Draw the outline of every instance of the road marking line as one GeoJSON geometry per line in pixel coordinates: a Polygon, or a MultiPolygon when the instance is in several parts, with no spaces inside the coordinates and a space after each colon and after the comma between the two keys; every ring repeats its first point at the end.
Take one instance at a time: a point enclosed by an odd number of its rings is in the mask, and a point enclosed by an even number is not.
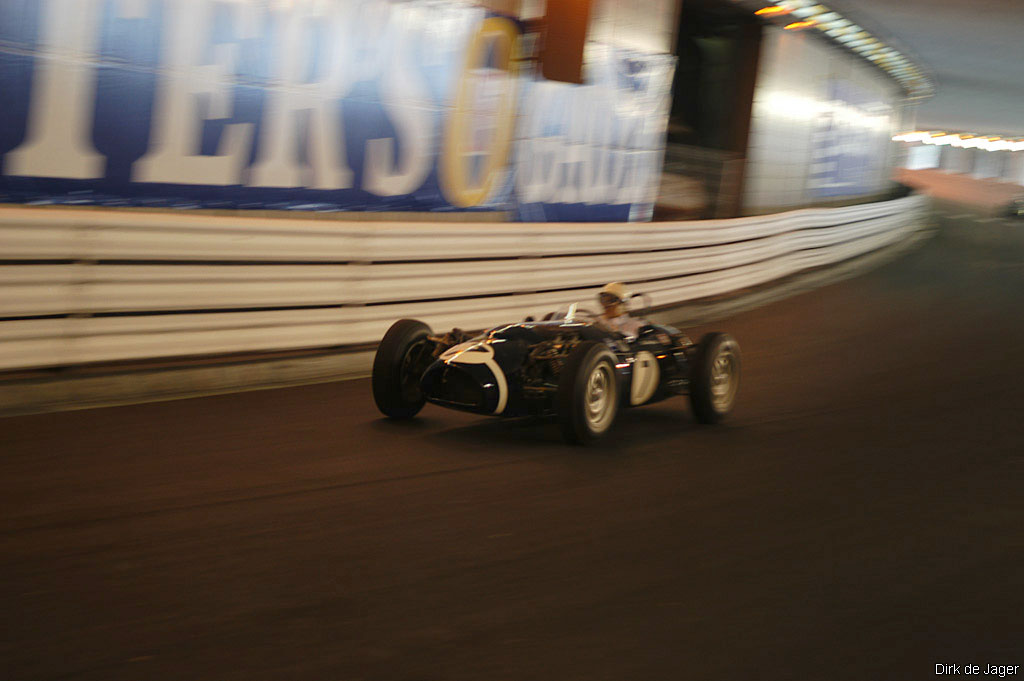
{"type": "Polygon", "coordinates": [[[956,220],[973,217],[973,214],[959,214],[951,216],[951,219],[955,219],[956,220]]]}
{"type": "Polygon", "coordinates": [[[991,217],[987,218],[983,218],[976,221],[979,223],[989,223],[994,221],[1001,220],[1001,218],[991,217]]]}

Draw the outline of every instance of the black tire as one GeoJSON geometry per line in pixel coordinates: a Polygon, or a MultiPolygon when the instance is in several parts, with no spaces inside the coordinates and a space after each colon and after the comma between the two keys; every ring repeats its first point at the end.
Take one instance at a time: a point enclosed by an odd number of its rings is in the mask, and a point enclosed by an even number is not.
{"type": "Polygon", "coordinates": [[[425,367],[426,356],[420,353],[430,353],[431,349],[427,338],[432,332],[427,325],[416,320],[404,319],[394,323],[385,334],[375,356],[372,373],[372,387],[374,399],[380,411],[392,419],[408,419],[414,417],[422,408],[426,399],[419,386],[419,381],[425,367]]]}
{"type": "Polygon", "coordinates": [[[556,408],[563,436],[567,442],[574,444],[587,444],[603,436],[611,429],[618,411],[620,393],[615,371],[616,357],[605,344],[594,341],[586,341],[577,346],[569,356],[560,376],[556,408]]]}
{"type": "Polygon", "coordinates": [[[704,336],[698,345],[693,358],[690,392],[690,400],[694,415],[698,422],[706,424],[719,423],[733,408],[739,387],[741,363],[738,343],[729,334],[714,332],[704,336]]]}

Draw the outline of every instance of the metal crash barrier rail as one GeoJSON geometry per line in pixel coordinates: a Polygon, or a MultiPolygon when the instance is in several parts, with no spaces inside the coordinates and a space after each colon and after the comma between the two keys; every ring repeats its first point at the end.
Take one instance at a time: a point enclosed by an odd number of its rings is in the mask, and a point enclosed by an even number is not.
{"type": "Polygon", "coordinates": [[[916,195],[885,202],[736,219],[656,223],[441,224],[333,221],[329,219],[280,218],[13,207],[0,207],[0,370],[71,366],[93,363],[244,352],[321,348],[374,343],[396,318],[420,318],[435,327],[481,328],[526,316],[542,314],[568,302],[592,298],[595,289],[610,280],[622,280],[647,293],[660,306],[730,293],[866,253],[903,239],[918,229],[928,199],[916,195]]]}

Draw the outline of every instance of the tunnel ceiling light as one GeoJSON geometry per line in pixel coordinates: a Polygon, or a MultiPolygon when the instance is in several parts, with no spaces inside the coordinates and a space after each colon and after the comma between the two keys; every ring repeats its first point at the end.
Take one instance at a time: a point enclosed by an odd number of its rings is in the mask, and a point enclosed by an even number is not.
{"type": "Polygon", "coordinates": [[[800,20],[787,23],[782,27],[790,32],[816,27],[830,40],[869,61],[900,84],[909,97],[927,97],[934,94],[934,83],[902,53],[828,7],[813,0],[774,0],[771,5],[762,6],[754,13],[770,21],[778,21],[789,14],[800,20]]]}
{"type": "Polygon", "coordinates": [[[763,7],[755,12],[756,15],[763,16],[781,15],[790,13],[792,10],[786,7],[778,5],[763,7]]]}
{"type": "Polygon", "coordinates": [[[792,14],[797,17],[803,19],[808,18],[814,16],[820,12],[812,7],[806,7],[804,8],[799,8],[792,11],[792,14]]]}
{"type": "Polygon", "coordinates": [[[854,33],[860,30],[859,28],[851,24],[845,20],[830,21],[826,26],[829,34],[836,37],[854,33]]]}

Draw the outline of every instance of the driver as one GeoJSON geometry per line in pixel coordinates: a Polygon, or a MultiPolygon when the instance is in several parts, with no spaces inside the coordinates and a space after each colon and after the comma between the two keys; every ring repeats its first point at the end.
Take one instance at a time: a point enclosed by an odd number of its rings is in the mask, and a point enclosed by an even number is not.
{"type": "Polygon", "coordinates": [[[613,282],[605,285],[598,295],[598,299],[603,308],[603,312],[598,319],[606,326],[626,336],[635,337],[639,334],[639,330],[646,324],[643,320],[631,317],[626,309],[625,301],[631,296],[623,282],[613,282]]]}

